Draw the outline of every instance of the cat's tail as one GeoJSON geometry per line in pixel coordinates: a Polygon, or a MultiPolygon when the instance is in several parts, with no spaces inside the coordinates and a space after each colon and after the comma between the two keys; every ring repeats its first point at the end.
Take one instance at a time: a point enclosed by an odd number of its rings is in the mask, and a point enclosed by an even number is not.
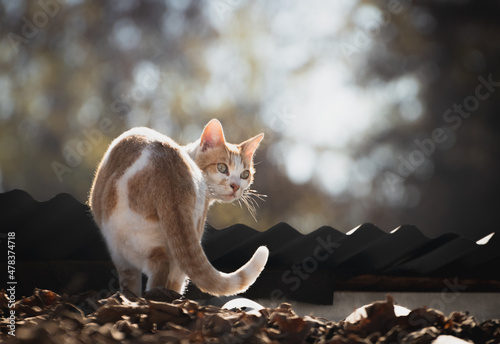
{"type": "Polygon", "coordinates": [[[264,246],[259,247],[249,261],[237,270],[231,273],[223,273],[214,268],[208,259],[200,243],[195,240],[189,240],[185,234],[183,235],[175,236],[177,240],[169,240],[169,245],[174,259],[178,262],[179,266],[199,289],[210,294],[217,296],[238,294],[247,290],[256,280],[264,268],[269,256],[269,250],[264,246]]]}
{"type": "Polygon", "coordinates": [[[205,291],[203,278],[197,278],[197,276],[190,277],[194,284],[200,288],[201,290],[217,296],[224,295],[232,295],[244,292],[255,282],[264,268],[267,262],[269,254],[268,248],[264,246],[259,246],[249,261],[237,270],[231,273],[225,273],[218,271],[214,268],[216,273],[218,282],[214,284],[210,282],[205,291]]]}

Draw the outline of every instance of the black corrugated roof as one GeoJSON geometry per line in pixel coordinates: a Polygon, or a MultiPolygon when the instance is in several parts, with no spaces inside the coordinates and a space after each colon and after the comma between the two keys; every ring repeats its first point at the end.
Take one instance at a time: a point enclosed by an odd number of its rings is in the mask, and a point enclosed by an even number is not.
{"type": "Polygon", "coordinates": [[[389,234],[372,224],[364,224],[347,234],[330,227],[322,227],[304,236],[286,223],[280,223],[263,232],[258,232],[244,225],[236,225],[220,230],[208,227],[206,233],[205,250],[215,265],[234,267],[242,265],[259,245],[267,245],[271,253],[268,267],[288,268],[294,265],[301,265],[309,257],[314,257],[314,252],[323,246],[319,242],[327,243],[332,242],[332,252],[326,260],[318,261],[318,267],[347,275],[378,274],[404,276],[447,276],[446,269],[456,276],[500,280],[500,269],[483,269],[491,263],[500,263],[500,236],[495,235],[484,245],[479,245],[473,241],[453,233],[448,233],[434,238],[426,237],[416,226],[404,225],[389,234]]]}
{"type": "MultiPolygon", "coordinates": [[[[247,226],[240,224],[217,230],[208,225],[204,236],[203,245],[208,257],[216,267],[222,270],[231,270],[240,266],[248,260],[259,245],[266,245],[270,251],[270,258],[265,271],[251,291],[264,294],[277,290],[289,297],[305,300],[332,298],[335,287],[357,276],[368,275],[419,278],[457,278],[490,281],[493,289],[498,290],[500,278],[500,235],[493,235],[487,243],[482,245],[454,233],[448,233],[434,238],[426,236],[416,226],[404,225],[389,233],[384,231],[372,224],[364,224],[346,234],[326,225],[306,235],[302,234],[286,223],[280,223],[263,232],[259,232],[247,226]]],[[[110,259],[98,229],[91,218],[88,207],[67,194],[61,194],[45,202],[36,202],[27,192],[15,190],[0,194],[0,213],[1,233],[16,232],[16,260],[19,267],[17,271],[18,275],[29,274],[29,270],[23,271],[22,266],[33,266],[34,262],[42,262],[50,267],[58,266],[57,271],[72,269],[61,267],[64,262],[78,262],[80,269],[84,269],[82,262],[102,264],[110,259]]],[[[90,272],[73,271],[96,281],[89,264],[90,272]]],[[[27,288],[44,286],[31,284],[39,282],[26,280],[27,288]]],[[[5,233],[1,239],[2,252],[6,251],[5,233]]]]}

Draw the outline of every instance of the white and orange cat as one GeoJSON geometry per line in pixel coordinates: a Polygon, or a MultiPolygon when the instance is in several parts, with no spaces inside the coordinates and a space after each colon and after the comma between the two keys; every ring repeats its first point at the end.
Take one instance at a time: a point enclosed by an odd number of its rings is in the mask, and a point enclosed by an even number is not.
{"type": "Polygon", "coordinates": [[[180,146],[168,137],[148,128],[134,128],[124,133],[113,141],[99,164],[90,194],[89,203],[95,220],[102,232],[114,263],[118,271],[121,291],[127,289],[137,295],[141,294],[141,272],[148,276],[147,288],[164,287],[183,293],[187,276],[199,289],[214,295],[230,295],[242,292],[255,282],[266,264],[269,252],[264,245],[258,248],[251,259],[234,273],[222,273],[215,269],[208,260],[200,243],[209,206],[215,201],[231,202],[242,198],[252,183],[254,174],[253,156],[264,134],[258,135],[238,145],[226,143],[220,122],[214,119],[207,124],[199,140],[185,146],[180,146]]]}

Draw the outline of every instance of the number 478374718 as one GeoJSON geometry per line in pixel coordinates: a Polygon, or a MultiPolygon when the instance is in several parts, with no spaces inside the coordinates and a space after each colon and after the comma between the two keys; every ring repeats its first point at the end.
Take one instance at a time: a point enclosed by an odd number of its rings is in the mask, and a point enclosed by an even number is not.
{"type": "Polygon", "coordinates": [[[15,280],[15,275],[14,277],[15,269],[15,262],[16,258],[15,253],[15,232],[9,232],[8,235],[8,240],[7,244],[8,250],[7,256],[8,260],[8,269],[9,279],[11,280],[15,280]]]}

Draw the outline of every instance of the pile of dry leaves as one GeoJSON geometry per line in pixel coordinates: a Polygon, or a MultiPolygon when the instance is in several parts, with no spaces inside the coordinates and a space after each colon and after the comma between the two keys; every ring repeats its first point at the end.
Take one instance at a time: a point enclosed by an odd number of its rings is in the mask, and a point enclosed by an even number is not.
{"type": "Polygon", "coordinates": [[[366,309],[367,317],[353,324],[345,322],[338,323],[310,316],[300,317],[285,302],[275,309],[264,309],[253,313],[227,310],[212,306],[202,306],[190,300],[180,298],[178,294],[165,290],[157,290],[140,298],[117,293],[106,299],[99,300],[91,293],[71,297],[58,295],[48,290],[35,290],[34,294],[15,303],[15,336],[9,335],[9,314],[7,294],[0,292],[1,324],[0,340],[9,343],[155,343],[371,343],[430,343],[440,335],[452,335],[474,343],[500,343],[500,320],[491,320],[479,323],[467,314],[455,312],[448,317],[437,311],[426,308],[415,309],[406,316],[395,317],[392,298],[373,304],[366,309]]]}

